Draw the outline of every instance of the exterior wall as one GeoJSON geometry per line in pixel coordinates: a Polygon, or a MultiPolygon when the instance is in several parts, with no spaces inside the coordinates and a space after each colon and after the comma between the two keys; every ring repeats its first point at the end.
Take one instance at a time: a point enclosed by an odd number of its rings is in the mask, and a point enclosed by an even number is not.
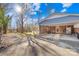
{"type": "Polygon", "coordinates": [[[79,33],[79,23],[78,23],[74,25],[74,31],[79,33]]]}
{"type": "Polygon", "coordinates": [[[45,32],[47,34],[54,33],[67,34],[72,34],[74,31],[73,25],[67,25],[65,26],[40,26],[40,33],[44,34],[45,32]],[[70,33],[67,32],[70,31],[70,33]],[[69,28],[70,28],[70,29],[69,30],[69,28]]]}
{"type": "Polygon", "coordinates": [[[66,27],[64,26],[56,26],[55,31],[55,33],[59,33],[63,34],[65,30],[66,27]]]}
{"type": "Polygon", "coordinates": [[[48,26],[40,26],[40,33],[53,33],[54,31],[54,27],[48,26]]]}
{"type": "Polygon", "coordinates": [[[79,33],[79,28],[74,28],[74,31],[79,33]]]}
{"type": "Polygon", "coordinates": [[[55,33],[55,28],[57,27],[53,26],[50,26],[50,29],[51,33],[55,33]]]}

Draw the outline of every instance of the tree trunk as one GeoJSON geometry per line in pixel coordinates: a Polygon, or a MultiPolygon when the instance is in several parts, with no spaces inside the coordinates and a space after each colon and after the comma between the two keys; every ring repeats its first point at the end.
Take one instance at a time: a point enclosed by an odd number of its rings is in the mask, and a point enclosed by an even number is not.
{"type": "Polygon", "coordinates": [[[3,34],[6,34],[7,32],[7,25],[3,25],[3,34]]]}
{"type": "Polygon", "coordinates": [[[21,32],[22,34],[24,32],[23,23],[24,25],[23,20],[23,14],[21,14],[21,32]]]}
{"type": "Polygon", "coordinates": [[[1,45],[1,41],[2,33],[2,27],[0,27],[0,43],[1,45]]]}

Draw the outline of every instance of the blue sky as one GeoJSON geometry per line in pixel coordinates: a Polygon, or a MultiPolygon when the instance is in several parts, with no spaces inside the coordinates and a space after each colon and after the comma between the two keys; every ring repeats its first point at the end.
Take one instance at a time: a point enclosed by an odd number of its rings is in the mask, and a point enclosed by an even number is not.
{"type": "Polygon", "coordinates": [[[79,3],[75,3],[68,5],[66,3],[65,7],[64,4],[58,3],[48,3],[47,5],[43,4],[40,5],[40,10],[43,12],[41,12],[43,16],[47,16],[47,14],[49,15],[50,14],[52,9],[54,9],[54,12],[52,13],[64,13],[62,12],[69,13],[79,13],[79,3]],[[49,10],[50,11],[47,10],[48,8],[49,10]],[[66,9],[65,10],[65,11],[62,10],[66,9]],[[49,13],[47,13],[47,12],[48,12],[49,13]]]}
{"type": "MultiPolygon", "coordinates": [[[[72,14],[75,13],[75,14],[79,14],[79,3],[41,3],[41,4],[37,4],[37,3],[35,3],[30,5],[32,10],[31,12],[32,13],[32,17],[35,22],[38,19],[38,17],[40,15],[40,17],[42,19],[46,17],[49,15],[54,13],[72,13],[72,14]],[[39,11],[41,11],[39,12],[39,11]]],[[[10,7],[13,7],[14,10],[13,11],[11,11],[8,14],[11,15],[16,12],[14,11],[15,9],[14,6],[16,6],[16,4],[11,4],[11,6],[10,7]],[[14,11],[14,12],[13,12],[14,11]]],[[[14,15],[12,19],[13,19],[12,26],[14,27],[14,26],[16,26],[15,20],[17,19],[15,18],[16,14],[15,14],[15,16],[14,15]]],[[[31,20],[28,21],[31,22],[31,20]]],[[[19,4],[18,4],[19,5],[19,4]]],[[[31,18],[30,19],[31,19],[31,18]]]]}
{"type": "MultiPolygon", "coordinates": [[[[51,14],[56,13],[73,13],[78,14],[79,12],[79,3],[62,3],[64,4],[60,3],[42,3],[38,6],[40,6],[39,9],[41,12],[40,13],[42,18],[46,17],[51,14]]],[[[34,18],[37,18],[39,14],[38,15],[38,11],[36,11],[36,15],[35,13],[34,18]]],[[[36,5],[38,5],[37,3],[36,5]]]]}

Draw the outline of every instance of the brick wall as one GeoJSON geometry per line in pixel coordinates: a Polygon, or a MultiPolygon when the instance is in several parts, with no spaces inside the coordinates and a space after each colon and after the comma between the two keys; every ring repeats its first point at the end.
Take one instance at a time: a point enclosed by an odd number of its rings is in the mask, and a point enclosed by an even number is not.
{"type": "MultiPolygon", "coordinates": [[[[73,30],[74,31],[74,28],[72,26],[74,25],[67,25],[65,26],[40,26],[40,33],[48,33],[46,34],[51,33],[57,33],[66,34],[66,28],[70,26],[73,30]]],[[[78,31],[79,33],[79,29],[75,29],[75,31],[78,31]]],[[[72,30],[71,29],[71,31],[72,31],[72,30]]]]}

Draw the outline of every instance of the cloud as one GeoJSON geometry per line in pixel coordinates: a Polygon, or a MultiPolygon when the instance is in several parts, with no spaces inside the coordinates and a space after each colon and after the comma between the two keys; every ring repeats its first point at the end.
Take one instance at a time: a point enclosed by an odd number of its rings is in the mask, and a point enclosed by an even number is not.
{"type": "Polygon", "coordinates": [[[67,7],[65,8],[67,8],[71,6],[73,4],[71,3],[61,3],[63,4],[63,8],[67,7]]]}
{"type": "Polygon", "coordinates": [[[66,9],[62,9],[64,10],[61,10],[61,12],[66,12],[66,9]]]}
{"type": "Polygon", "coordinates": [[[38,19],[35,18],[35,19],[32,20],[36,23],[37,21],[38,23],[38,19]]]}
{"type": "Polygon", "coordinates": [[[54,13],[55,11],[55,9],[53,9],[52,8],[51,13],[54,13]]]}
{"type": "Polygon", "coordinates": [[[38,13],[36,12],[31,12],[31,15],[36,15],[38,13]]]}
{"type": "Polygon", "coordinates": [[[65,8],[60,11],[62,12],[66,12],[67,8],[68,8],[73,4],[71,3],[61,3],[63,4],[63,8],[65,8]]]}
{"type": "Polygon", "coordinates": [[[46,17],[44,16],[42,17],[40,18],[43,19],[46,17]]]}
{"type": "Polygon", "coordinates": [[[39,3],[33,3],[33,6],[37,6],[41,4],[39,3]]]}
{"type": "Polygon", "coordinates": [[[38,3],[33,3],[32,7],[36,7],[32,9],[36,10],[34,11],[39,11],[40,7],[40,4],[38,3]]]}
{"type": "Polygon", "coordinates": [[[40,6],[36,6],[35,11],[38,11],[40,8],[40,6]]]}
{"type": "Polygon", "coordinates": [[[35,3],[31,4],[30,12],[32,16],[33,15],[37,14],[36,10],[37,11],[41,11],[39,10],[40,8],[40,4],[38,3],[35,3]]]}
{"type": "Polygon", "coordinates": [[[32,9],[31,7],[31,11],[34,11],[33,7],[32,9]]]}

